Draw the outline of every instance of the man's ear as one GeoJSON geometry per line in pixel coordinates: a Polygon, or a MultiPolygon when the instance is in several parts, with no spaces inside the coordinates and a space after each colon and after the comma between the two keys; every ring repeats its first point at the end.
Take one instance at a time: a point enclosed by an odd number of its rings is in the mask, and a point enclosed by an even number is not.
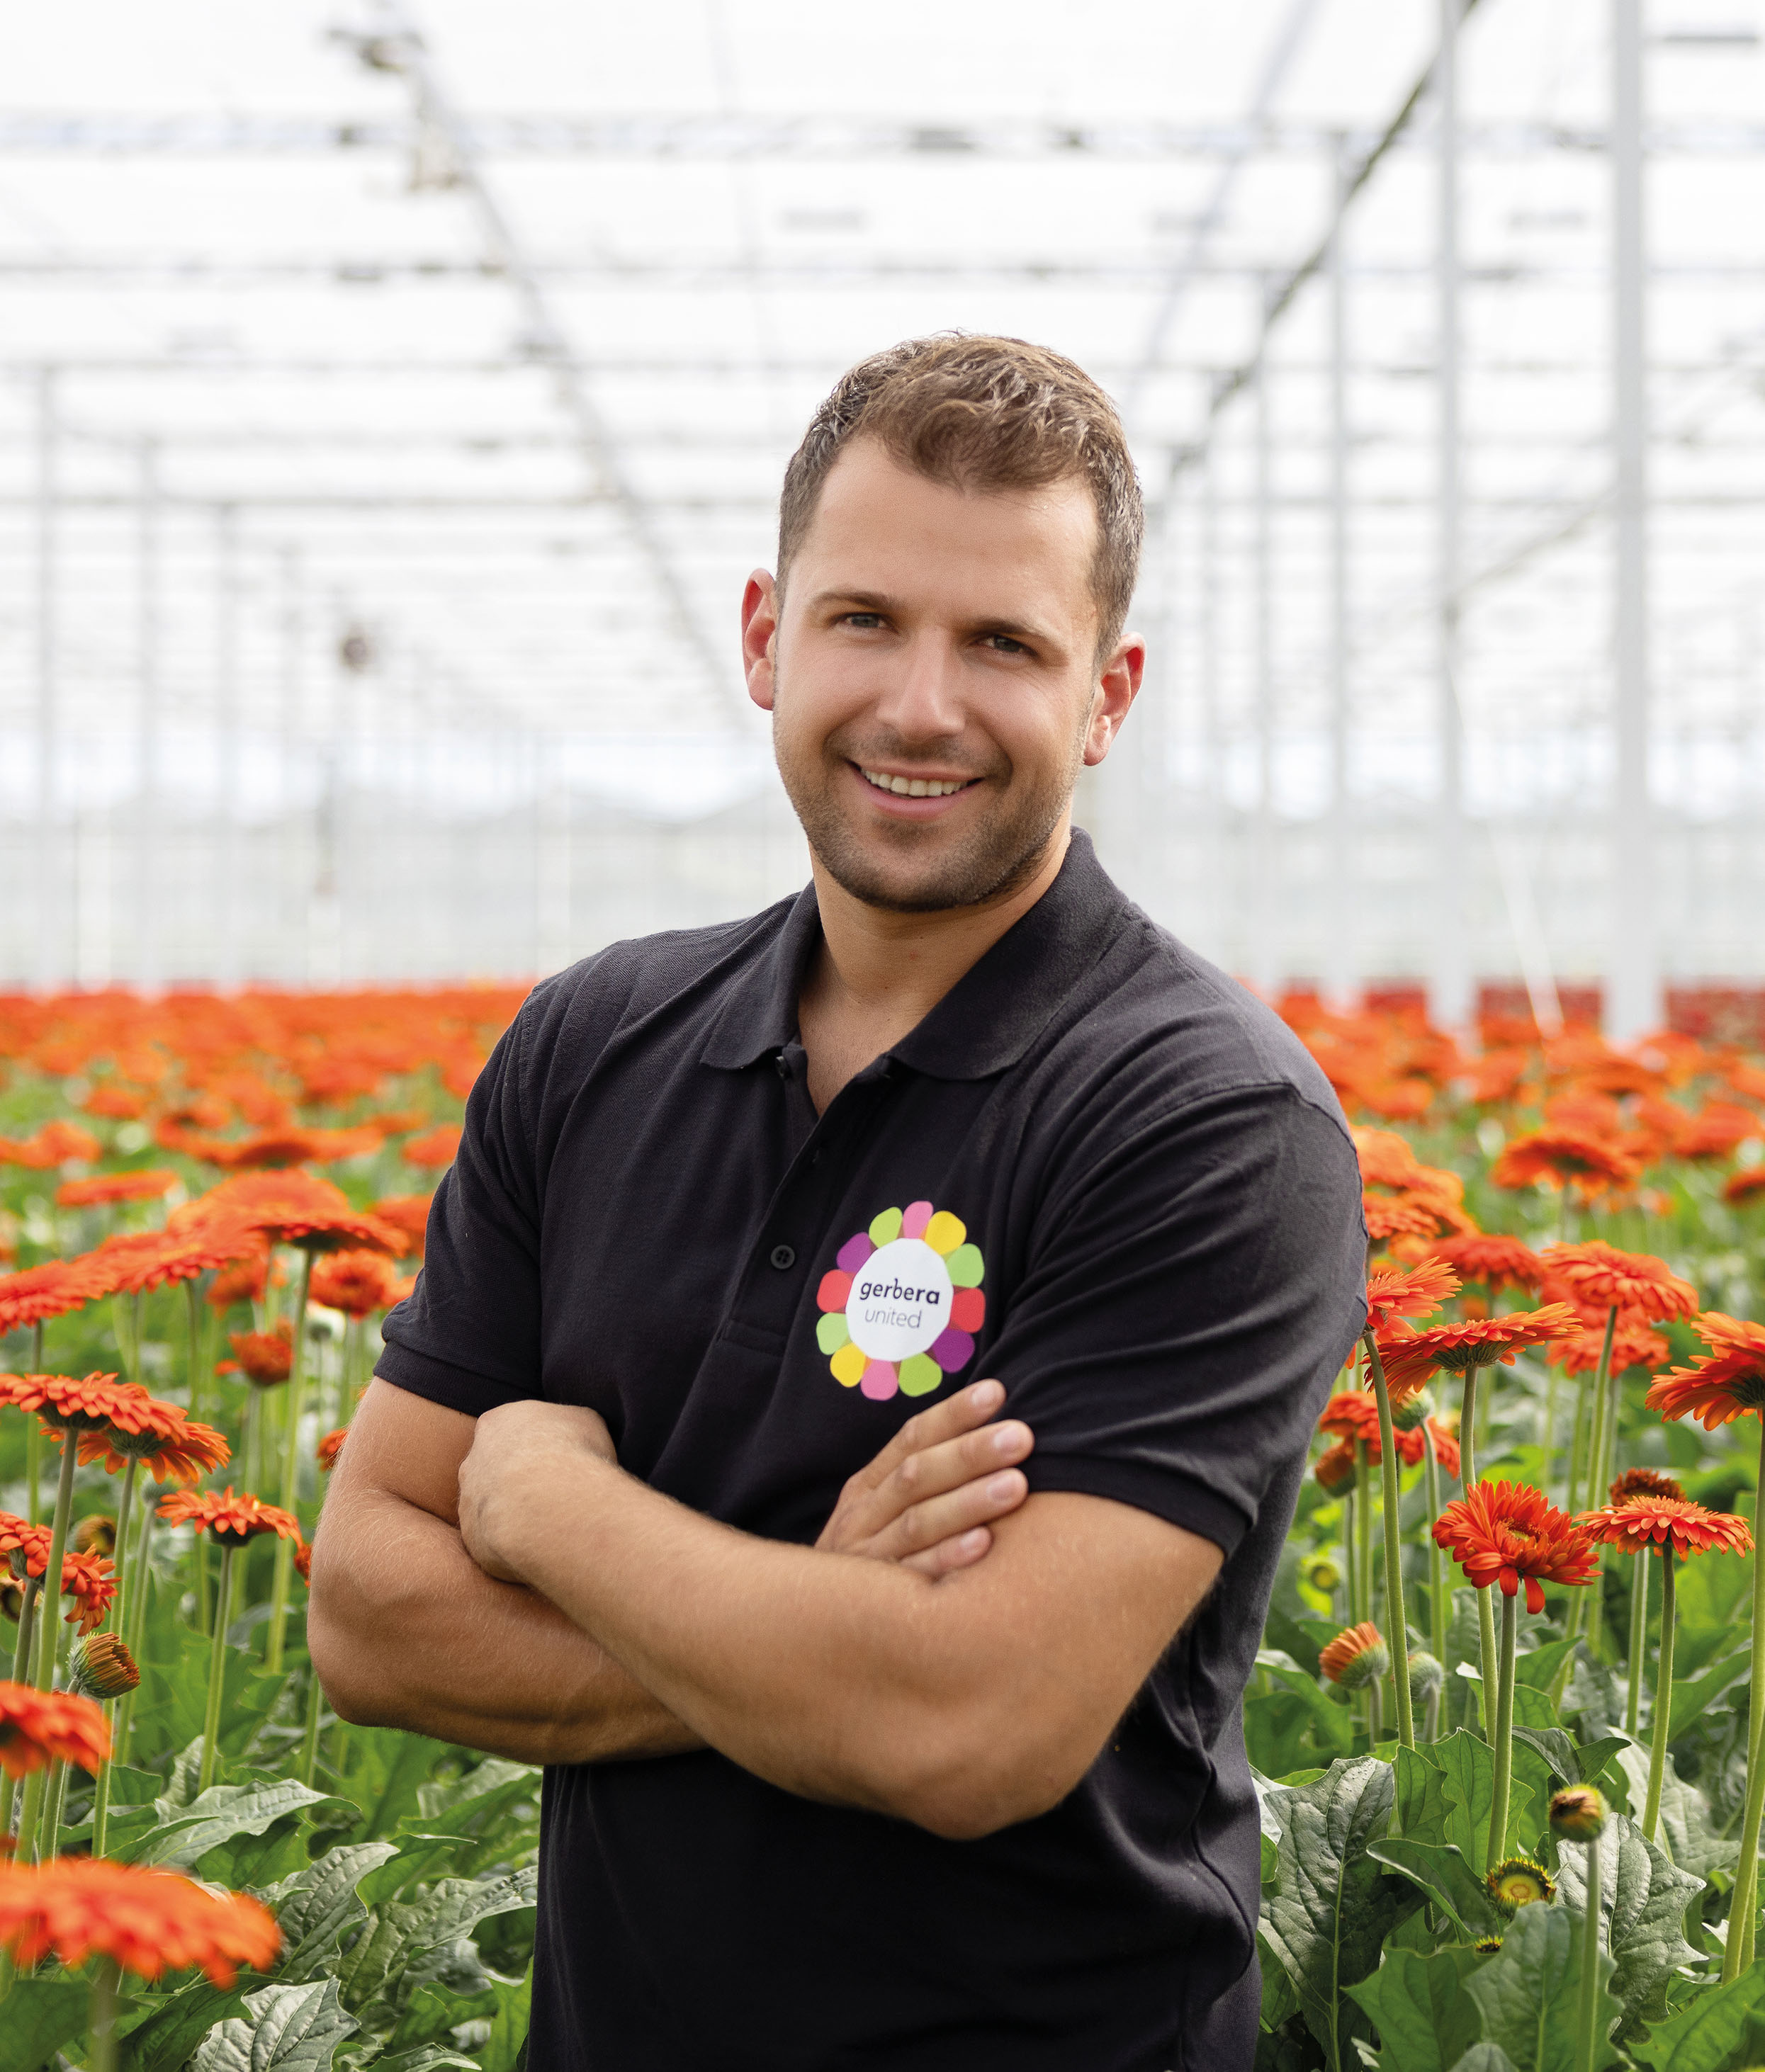
{"type": "Polygon", "coordinates": [[[776,677],[776,648],[780,603],[774,577],[765,569],[757,569],[751,575],[745,587],[741,615],[743,669],[749,696],[759,708],[769,713],[773,708],[776,677]]]}
{"type": "Polygon", "coordinates": [[[1089,767],[1104,761],[1141,688],[1146,660],[1146,643],[1142,635],[1124,634],[1099,676],[1085,739],[1084,762],[1089,767]]]}

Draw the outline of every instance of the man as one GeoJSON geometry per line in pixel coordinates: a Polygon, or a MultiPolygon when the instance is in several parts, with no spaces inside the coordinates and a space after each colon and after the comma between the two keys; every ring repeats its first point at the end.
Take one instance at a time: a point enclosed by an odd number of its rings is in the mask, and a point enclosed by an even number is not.
{"type": "Polygon", "coordinates": [[[459,1159],[437,1194],[418,1292],[387,1321],[387,1349],[336,1470],[315,1558],[311,1633],[319,1671],[341,1712],[545,1762],[532,2072],[1242,2072],[1254,2054],[1259,1832],[1238,1715],[1315,1415],[1362,1319],[1358,1170],[1328,1086],[1274,1016],[1156,927],[1111,884],[1069,818],[1077,771],[1108,754],[1140,684],[1143,643],[1123,631],[1142,532],[1139,491],[1112,406],[1071,362],[1006,339],[914,341],[855,368],[824,404],[785,478],[777,579],[756,573],[743,603],[747,676],[814,857],[812,886],[755,920],[615,946],[537,989],[474,1088],[459,1159]]]}

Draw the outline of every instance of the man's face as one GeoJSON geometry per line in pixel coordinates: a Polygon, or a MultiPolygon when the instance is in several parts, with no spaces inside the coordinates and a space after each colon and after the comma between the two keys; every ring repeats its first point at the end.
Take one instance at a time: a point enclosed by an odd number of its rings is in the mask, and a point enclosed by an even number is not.
{"type": "Polygon", "coordinates": [[[1082,479],[1033,490],[965,493],[901,467],[876,441],[856,440],[837,459],[790,571],[780,615],[769,578],[751,579],[743,613],[751,694],[774,715],[775,751],[783,780],[817,857],[837,882],[866,905],[907,912],[967,906],[1009,894],[1031,878],[1065,827],[1072,787],[1083,763],[1101,761],[1139,682],[1140,646],[1125,640],[1100,672],[1096,652],[1098,616],[1088,582],[1097,528],[1094,503],[1082,479]]]}

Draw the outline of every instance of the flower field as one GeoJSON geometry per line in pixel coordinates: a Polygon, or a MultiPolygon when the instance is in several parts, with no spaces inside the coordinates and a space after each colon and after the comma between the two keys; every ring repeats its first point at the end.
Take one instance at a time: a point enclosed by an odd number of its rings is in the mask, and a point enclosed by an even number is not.
{"type": "MultiPolygon", "coordinates": [[[[1725,2072],[1765,2062],[1765,1964],[1754,1959],[1765,1716],[1752,1527],[1765,1418],[1765,1063],[1743,1051],[1666,1034],[1620,1053],[1583,1028],[1541,1042],[1529,1023],[1491,1018],[1465,1050],[1409,1008],[1343,1017],[1302,997],[1284,1007],[1356,1123],[1372,1247],[1368,1333],[1327,1408],[1244,1716],[1262,1812],[1263,2066],[1513,2072],[1725,2072]]],[[[452,993],[0,1000],[0,1581],[10,1624],[0,1628],[0,1772],[15,1845],[0,1887],[0,2072],[63,2063],[143,2072],[325,2072],[325,2067],[512,2072],[525,2044],[538,1774],[409,1734],[349,1727],[327,1711],[304,1651],[304,1568],[325,1486],[378,1342],[378,1319],[418,1268],[427,1197],[456,1145],[463,1096],[519,994],[452,993]]]]}

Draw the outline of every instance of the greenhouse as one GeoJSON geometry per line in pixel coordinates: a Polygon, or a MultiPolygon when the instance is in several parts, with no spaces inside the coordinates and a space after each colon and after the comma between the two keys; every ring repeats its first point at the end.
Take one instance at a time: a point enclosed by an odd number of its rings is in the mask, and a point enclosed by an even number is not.
{"type": "Polygon", "coordinates": [[[0,84],[0,2072],[1743,2072],[1765,2062],[1765,1555],[1754,1546],[1765,1412],[1765,0],[1108,0],[830,11],[785,0],[668,0],[626,15],[530,0],[93,2],[15,26],[0,84]]]}

